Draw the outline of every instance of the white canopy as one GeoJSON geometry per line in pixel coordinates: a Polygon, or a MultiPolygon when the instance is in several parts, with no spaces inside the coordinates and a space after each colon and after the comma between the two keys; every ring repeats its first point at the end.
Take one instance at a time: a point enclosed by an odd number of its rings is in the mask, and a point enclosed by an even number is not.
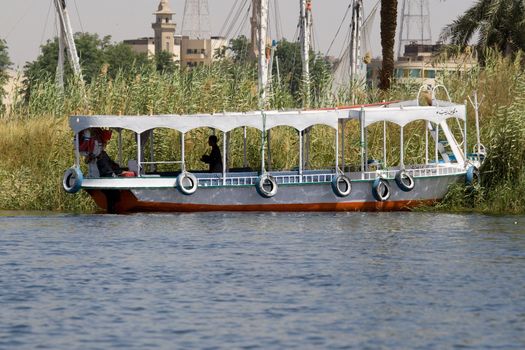
{"type": "Polygon", "coordinates": [[[288,126],[301,131],[315,125],[325,125],[334,129],[338,129],[338,121],[342,119],[359,119],[362,112],[365,127],[377,122],[386,121],[402,126],[417,120],[425,120],[435,123],[440,123],[449,118],[457,118],[466,121],[466,106],[449,103],[443,106],[419,106],[398,103],[389,105],[338,109],[303,111],[270,111],[266,112],[256,111],[241,113],[206,114],[192,115],[167,115],[145,116],[70,116],[70,126],[76,133],[89,128],[117,128],[126,129],[139,133],[158,128],[169,128],[185,133],[193,129],[205,127],[213,128],[226,132],[242,127],[252,127],[262,131],[271,129],[277,126],[288,126]]]}
{"type": "Polygon", "coordinates": [[[391,122],[403,127],[412,122],[418,120],[424,120],[436,123],[440,123],[449,118],[457,118],[462,120],[466,120],[466,105],[451,104],[447,106],[413,106],[393,105],[382,107],[366,107],[362,109],[353,109],[349,110],[349,118],[356,119],[363,113],[364,123],[365,127],[377,122],[386,121],[391,122]]]}
{"type": "Polygon", "coordinates": [[[337,129],[339,119],[348,118],[348,108],[339,110],[297,111],[271,111],[263,113],[259,111],[240,113],[209,114],[195,115],[124,116],[71,116],[69,123],[71,128],[77,133],[88,128],[118,128],[127,129],[139,133],[156,128],[165,128],[174,129],[184,133],[196,128],[207,127],[214,128],[226,132],[242,127],[251,127],[261,130],[268,130],[277,126],[290,126],[300,131],[315,125],[326,125],[332,128],[337,129]]]}

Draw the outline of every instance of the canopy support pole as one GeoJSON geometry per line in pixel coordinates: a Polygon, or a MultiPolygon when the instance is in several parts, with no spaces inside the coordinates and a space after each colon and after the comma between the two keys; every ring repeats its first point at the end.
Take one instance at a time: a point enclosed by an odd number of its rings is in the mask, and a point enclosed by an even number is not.
{"type": "Polygon", "coordinates": [[[342,157],[342,169],[344,173],[346,167],[345,160],[345,120],[343,120],[345,119],[341,120],[341,130],[342,128],[341,135],[341,145],[342,151],[341,149],[342,157]]]}
{"type": "Polygon", "coordinates": [[[299,182],[302,183],[303,181],[303,137],[303,132],[301,129],[299,132],[299,182]]]}
{"type": "Polygon", "coordinates": [[[153,162],[150,165],[150,171],[153,172],[155,171],[155,164],[153,164],[154,160],[154,141],[153,136],[154,138],[153,130],[150,130],[150,162],[153,162]]]}
{"type": "Polygon", "coordinates": [[[365,124],[364,126],[365,119],[365,115],[364,108],[362,107],[359,115],[360,127],[360,143],[361,163],[361,169],[363,180],[364,178],[364,173],[366,168],[365,165],[365,124]]]}
{"type": "Polygon", "coordinates": [[[246,168],[248,167],[247,156],[247,128],[245,125],[243,128],[243,167],[246,168]]]}
{"type": "Polygon", "coordinates": [[[383,167],[386,168],[387,160],[387,150],[386,129],[386,121],[384,121],[383,124],[383,167]]]}
{"type": "Polygon", "coordinates": [[[435,156],[436,168],[439,162],[439,125],[440,124],[436,123],[435,135],[435,156]]]}
{"type": "Polygon", "coordinates": [[[336,174],[338,173],[340,169],[339,168],[339,129],[338,127],[335,131],[335,156],[336,154],[335,160],[336,174]]]}
{"type": "Polygon", "coordinates": [[[141,161],[142,154],[141,137],[141,133],[139,132],[137,132],[137,173],[137,177],[141,177],[142,159],[141,161]]]}
{"type": "Polygon", "coordinates": [[[80,168],[80,159],[79,142],[79,133],[76,133],[75,138],[75,163],[77,168],[80,168]]]}
{"type": "Polygon", "coordinates": [[[268,171],[269,171],[273,170],[271,168],[272,161],[271,160],[271,130],[268,130],[267,133],[267,145],[268,163],[268,171]]]}
{"type": "Polygon", "coordinates": [[[265,131],[264,128],[261,132],[261,172],[263,174],[266,172],[265,167],[265,131]]]}
{"type": "Polygon", "coordinates": [[[181,167],[182,172],[186,172],[185,155],[185,133],[182,133],[181,136],[181,167]]]}
{"type": "Polygon", "coordinates": [[[429,161],[429,134],[428,136],[429,130],[429,123],[427,120],[425,123],[425,164],[428,165],[429,161]]]}
{"type": "Polygon", "coordinates": [[[404,128],[405,127],[401,126],[400,135],[400,169],[403,170],[404,170],[405,167],[404,162],[404,128]]]}
{"type": "Polygon", "coordinates": [[[122,164],[123,159],[122,142],[122,130],[120,127],[118,130],[118,161],[121,166],[122,164]]]}
{"type": "MultiPolygon", "coordinates": [[[[467,115],[465,115],[464,126],[464,141],[463,139],[464,147],[465,165],[466,166],[468,160],[468,156],[467,151],[468,153],[467,138],[467,115]]],[[[467,110],[467,103],[465,100],[465,110],[467,110]]]]}
{"type": "Polygon", "coordinates": [[[227,163],[226,165],[227,155],[227,133],[225,132],[223,132],[223,147],[222,172],[222,183],[224,187],[226,184],[226,169],[227,163]]]}

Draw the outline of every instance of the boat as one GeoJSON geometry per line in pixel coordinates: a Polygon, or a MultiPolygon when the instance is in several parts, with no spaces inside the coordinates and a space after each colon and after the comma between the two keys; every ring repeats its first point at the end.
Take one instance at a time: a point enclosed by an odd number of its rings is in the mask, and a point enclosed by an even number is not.
{"type": "MultiPolygon", "coordinates": [[[[68,193],[86,190],[102,210],[113,213],[152,212],[241,211],[382,211],[405,210],[424,204],[434,203],[444,197],[450,185],[460,182],[473,182],[478,175],[479,156],[467,155],[467,142],[466,105],[433,99],[433,106],[421,106],[417,100],[319,110],[269,111],[188,115],[129,116],[71,116],[68,122],[75,136],[75,164],[64,173],[63,186],[68,193]],[[184,137],[190,131],[199,128],[210,128],[222,134],[222,148],[228,151],[227,133],[240,128],[256,128],[264,138],[267,131],[282,127],[290,127],[296,129],[301,146],[304,131],[316,125],[326,125],[334,131],[334,159],[332,168],[311,170],[304,167],[303,147],[298,147],[299,163],[295,169],[275,171],[266,170],[265,146],[262,151],[260,169],[228,169],[226,151],[222,153],[222,172],[213,173],[192,171],[187,168],[184,137]],[[369,162],[367,155],[367,129],[377,123],[401,126],[400,145],[404,144],[404,127],[420,119],[427,123],[425,163],[421,164],[404,164],[404,146],[400,147],[399,165],[386,167],[383,162],[369,162]],[[97,136],[96,130],[115,131],[119,133],[118,151],[122,153],[121,130],[128,130],[136,135],[136,160],[129,161],[130,169],[121,176],[103,177],[82,164],[81,159],[93,151],[93,146],[106,141],[97,136]],[[181,132],[180,159],[145,160],[145,137],[161,127],[181,132]],[[345,158],[343,143],[351,141],[342,139],[342,128],[353,119],[360,129],[360,164],[352,168],[342,163],[345,158]],[[459,143],[446,122],[454,119],[464,126],[461,130],[463,141],[459,143]],[[155,165],[169,164],[179,169],[171,172],[154,171],[155,165]],[[435,138],[434,155],[430,157],[428,134],[435,138]]],[[[383,152],[387,151],[385,142],[383,152]]]]}

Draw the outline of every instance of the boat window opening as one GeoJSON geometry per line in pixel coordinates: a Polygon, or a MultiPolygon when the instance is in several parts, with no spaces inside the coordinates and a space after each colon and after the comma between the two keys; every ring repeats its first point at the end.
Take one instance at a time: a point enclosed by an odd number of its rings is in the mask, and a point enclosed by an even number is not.
{"type": "Polygon", "coordinates": [[[406,167],[407,164],[425,164],[425,150],[420,147],[425,138],[423,130],[425,130],[426,125],[426,121],[422,120],[416,120],[405,125],[399,133],[403,132],[402,139],[400,134],[398,134],[404,146],[400,151],[402,151],[402,156],[399,163],[402,168],[406,167]]]}
{"type": "Polygon", "coordinates": [[[261,144],[260,131],[257,129],[249,127],[240,127],[242,128],[237,128],[229,132],[229,140],[228,160],[229,172],[231,173],[259,171],[260,167],[260,154],[261,144]],[[246,129],[246,139],[244,135],[246,129]]]}
{"type": "Polygon", "coordinates": [[[271,136],[269,142],[270,150],[276,150],[271,152],[271,156],[267,158],[269,170],[274,171],[299,171],[299,166],[300,162],[299,160],[300,146],[299,135],[297,129],[286,126],[280,126],[271,129],[271,136]]]}
{"type": "Polygon", "coordinates": [[[421,131],[425,129],[426,121],[422,120],[416,120],[403,127],[393,123],[387,122],[377,122],[368,126],[366,131],[368,143],[367,152],[367,165],[368,171],[387,169],[392,165],[395,167],[402,167],[406,164],[418,164],[427,162],[425,152],[419,148],[420,143],[418,138],[425,137],[421,131]]]}
{"type": "Polygon", "coordinates": [[[344,171],[347,172],[359,171],[361,162],[360,161],[360,135],[359,137],[360,131],[359,122],[356,120],[344,120],[344,134],[341,135],[341,141],[342,145],[341,156],[343,157],[342,162],[344,165],[344,171]]]}
{"type": "MultiPolygon", "coordinates": [[[[318,125],[311,126],[309,134],[311,142],[309,153],[308,166],[303,170],[335,169],[336,161],[336,136],[335,129],[325,125],[318,125]]],[[[289,156],[297,157],[297,151],[289,156]]]]}

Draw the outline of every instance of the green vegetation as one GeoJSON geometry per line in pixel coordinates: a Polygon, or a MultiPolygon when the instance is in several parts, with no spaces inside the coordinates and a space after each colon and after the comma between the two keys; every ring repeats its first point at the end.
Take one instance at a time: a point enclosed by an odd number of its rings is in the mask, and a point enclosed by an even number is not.
{"type": "MultiPolygon", "coordinates": [[[[61,186],[62,173],[74,162],[72,134],[67,124],[68,115],[84,114],[146,115],[172,113],[186,114],[203,112],[244,111],[257,109],[256,71],[254,66],[226,60],[208,67],[172,72],[159,72],[154,65],[134,66],[127,71],[119,71],[113,76],[105,67],[96,73],[83,89],[70,82],[62,94],[51,77],[34,82],[27,100],[17,99],[18,103],[0,117],[0,209],[79,211],[84,212],[94,210],[94,205],[85,193],[74,196],[65,194],[61,186]]],[[[464,101],[475,89],[483,99],[481,113],[482,141],[490,152],[483,171],[481,184],[473,191],[462,186],[453,189],[445,201],[437,208],[444,210],[477,210],[485,212],[525,212],[523,197],[525,189],[525,78],[521,56],[511,59],[492,52],[487,54],[486,66],[466,73],[451,73],[439,79],[450,89],[453,101],[464,101]]],[[[298,165],[298,135],[288,128],[273,129],[270,147],[273,151],[271,169],[290,169],[298,165]]],[[[309,164],[311,168],[330,167],[334,161],[334,132],[326,127],[315,127],[311,134],[312,153],[309,164]]],[[[327,72],[312,85],[312,106],[323,107],[350,104],[350,96],[346,93],[332,94],[330,80],[327,72]]],[[[417,92],[419,86],[395,84],[387,91],[359,89],[355,94],[361,103],[412,98],[417,92]]],[[[416,122],[405,128],[405,162],[421,162],[424,155],[424,123],[416,122]]],[[[210,130],[197,129],[186,135],[187,162],[190,169],[204,169],[205,165],[199,161],[200,156],[207,151],[206,138],[210,130]]],[[[271,108],[298,108],[302,99],[290,89],[289,80],[283,79],[281,84],[275,83],[270,98],[271,108]]],[[[157,159],[174,159],[179,151],[180,134],[169,130],[159,130],[155,151],[157,159]]],[[[345,131],[347,164],[359,164],[358,127],[349,122],[345,131]]],[[[243,167],[242,130],[236,130],[230,134],[230,152],[229,167],[243,167]]],[[[256,170],[260,163],[260,135],[257,131],[249,129],[248,162],[256,170]]],[[[382,159],[382,125],[369,129],[370,158],[382,159]]],[[[399,160],[399,128],[390,127],[387,137],[389,146],[388,163],[395,166],[399,160]]],[[[135,157],[135,145],[133,135],[124,133],[124,162],[135,157]]],[[[469,106],[469,149],[475,144],[474,112],[469,106]]],[[[116,157],[115,136],[109,146],[108,153],[116,157]]]]}
{"type": "Polygon", "coordinates": [[[3,110],[3,106],[2,101],[5,95],[4,86],[8,78],[7,70],[11,65],[5,40],[0,39],[0,114],[3,110]]]}
{"type": "MultiPolygon", "coordinates": [[[[132,51],[130,46],[120,43],[116,44],[111,42],[111,37],[107,36],[101,39],[97,34],[83,33],[76,33],[74,39],[80,59],[83,75],[86,82],[89,83],[100,74],[101,67],[105,67],[106,72],[110,77],[114,77],[122,70],[128,70],[129,67],[141,67],[149,64],[146,54],[138,54],[132,51]]],[[[56,72],[58,59],[59,45],[57,37],[52,41],[48,40],[41,48],[41,53],[35,61],[26,64],[24,71],[24,76],[26,77],[25,86],[27,92],[31,91],[34,85],[49,79],[54,79],[56,72]]],[[[72,71],[69,65],[66,63],[64,67],[66,80],[72,76],[72,71]]]]}
{"type": "MultiPolygon", "coordinates": [[[[482,142],[488,148],[488,156],[481,170],[481,183],[472,189],[461,186],[452,189],[445,200],[439,205],[440,209],[457,211],[462,210],[475,211],[499,214],[508,213],[525,213],[525,72],[523,68],[523,58],[520,52],[514,59],[497,54],[493,51],[487,50],[484,54],[486,61],[484,69],[479,68],[469,74],[458,77],[445,79],[449,87],[459,101],[464,98],[472,91],[477,90],[479,95],[484,97],[481,107],[482,142]]],[[[472,146],[475,142],[468,142],[472,146]]],[[[474,112],[470,111],[470,117],[474,112]]]]}
{"type": "Polygon", "coordinates": [[[446,26],[442,32],[441,37],[442,40],[451,39],[452,44],[465,48],[475,36],[479,36],[477,40],[477,47],[481,60],[484,61],[486,49],[495,49],[507,55],[516,53],[525,50],[525,3],[521,0],[478,0],[474,5],[452,23],[446,26]]]}

